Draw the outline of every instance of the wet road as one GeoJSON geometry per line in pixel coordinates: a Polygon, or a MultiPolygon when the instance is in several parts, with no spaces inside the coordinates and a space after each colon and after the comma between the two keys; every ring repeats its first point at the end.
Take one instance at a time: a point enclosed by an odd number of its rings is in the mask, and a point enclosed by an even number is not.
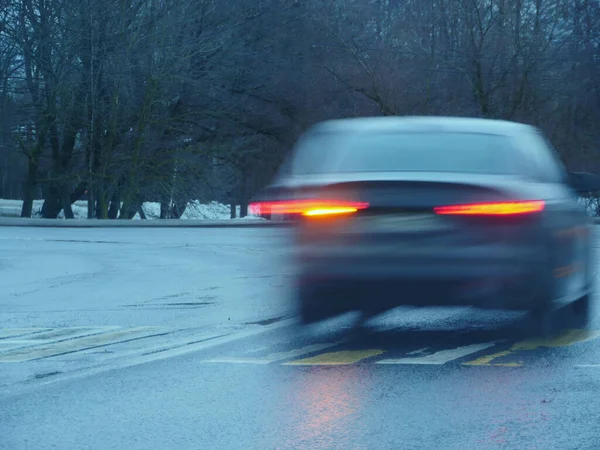
{"type": "Polygon", "coordinates": [[[596,426],[600,418],[600,323],[587,332],[572,330],[550,341],[522,335],[519,315],[455,310],[399,309],[356,329],[351,315],[303,329],[296,327],[287,286],[292,269],[287,260],[289,244],[284,230],[239,229],[235,230],[57,230],[0,228],[0,449],[231,449],[341,448],[346,449],[598,449],[600,434],[596,426]]]}

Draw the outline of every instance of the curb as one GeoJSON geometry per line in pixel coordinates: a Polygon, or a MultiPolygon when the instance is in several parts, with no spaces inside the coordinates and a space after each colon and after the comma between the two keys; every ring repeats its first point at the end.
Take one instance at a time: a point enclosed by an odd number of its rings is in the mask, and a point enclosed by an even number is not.
{"type": "Polygon", "coordinates": [[[198,220],[164,219],[142,220],[113,220],[107,219],[103,220],[95,219],[39,219],[7,218],[0,218],[0,227],[35,227],[58,228],[251,228],[274,227],[288,227],[292,225],[290,221],[256,220],[238,220],[234,219],[226,220],[198,220]]]}
{"type": "MultiPolygon", "coordinates": [[[[154,219],[150,220],[84,219],[37,219],[0,217],[0,227],[28,227],[51,228],[247,228],[276,227],[280,228],[293,226],[294,222],[286,220],[240,220],[236,219],[222,220],[154,219]]],[[[600,218],[593,218],[590,222],[594,225],[600,225],[600,218]]]]}

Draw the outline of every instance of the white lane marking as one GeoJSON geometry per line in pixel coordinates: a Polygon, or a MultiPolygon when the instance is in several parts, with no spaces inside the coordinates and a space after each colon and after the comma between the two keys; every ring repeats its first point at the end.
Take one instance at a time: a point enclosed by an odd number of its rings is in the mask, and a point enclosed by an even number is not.
{"type": "Polygon", "coordinates": [[[574,365],[575,368],[600,368],[600,364],[581,364],[579,365],[574,365]]]}
{"type": "Polygon", "coordinates": [[[426,347],[424,348],[412,351],[408,353],[407,354],[407,355],[411,355],[422,354],[426,352],[429,348],[430,347],[426,347]]]}
{"type": "Polygon", "coordinates": [[[203,361],[205,363],[221,363],[244,364],[269,364],[291,358],[302,356],[341,344],[343,341],[320,344],[314,344],[297,349],[285,352],[274,353],[263,357],[251,358],[236,357],[228,358],[220,358],[203,361]]]}
{"type": "Polygon", "coordinates": [[[425,356],[410,358],[388,359],[377,361],[376,364],[412,364],[435,365],[441,365],[446,363],[491,347],[496,345],[497,341],[485,343],[475,344],[454,348],[455,349],[442,350],[425,356]]]}
{"type": "MultiPolygon", "coordinates": [[[[136,351],[137,358],[132,355],[120,355],[107,361],[103,361],[97,365],[89,366],[83,369],[66,372],[47,378],[20,383],[23,388],[30,389],[36,389],[53,383],[72,380],[91,376],[111,371],[118,370],[181,356],[192,353],[210,349],[215,347],[262,334],[278,329],[293,326],[298,322],[294,318],[252,329],[223,335],[223,333],[214,333],[205,335],[204,341],[175,347],[171,346],[167,349],[158,349],[141,353],[136,351]]],[[[13,393],[19,391],[13,386],[13,393]]]]}

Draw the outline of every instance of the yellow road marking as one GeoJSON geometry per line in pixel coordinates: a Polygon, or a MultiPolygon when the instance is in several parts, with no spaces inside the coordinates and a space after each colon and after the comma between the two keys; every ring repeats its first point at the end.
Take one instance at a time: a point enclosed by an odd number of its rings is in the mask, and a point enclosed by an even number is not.
{"type": "Polygon", "coordinates": [[[368,350],[342,351],[325,353],[312,357],[285,363],[282,365],[344,365],[353,364],[364,359],[383,354],[385,350],[375,349],[368,350]]]}
{"type": "Polygon", "coordinates": [[[100,334],[58,342],[50,344],[5,351],[0,353],[0,363],[22,362],[59,355],[71,352],[79,351],[108,344],[115,344],[120,342],[119,339],[142,334],[155,329],[152,327],[140,327],[100,334]]]}
{"type": "Polygon", "coordinates": [[[585,342],[600,337],[600,331],[596,330],[570,330],[555,338],[549,339],[544,339],[542,338],[526,340],[516,344],[513,347],[517,350],[532,350],[543,347],[564,347],[572,345],[579,342],[585,342]]]}
{"type": "Polygon", "coordinates": [[[497,352],[492,354],[483,356],[472,361],[466,362],[462,365],[475,366],[500,366],[517,367],[522,365],[519,363],[501,363],[491,364],[492,361],[502,357],[508,356],[514,353],[512,346],[511,349],[506,351],[497,352]]]}
{"type": "Polygon", "coordinates": [[[499,352],[481,357],[471,361],[463,363],[463,365],[476,366],[492,366],[521,367],[522,363],[513,362],[501,363],[491,363],[496,359],[508,356],[513,355],[520,351],[529,351],[541,348],[563,347],[570,346],[577,343],[591,340],[600,337],[600,331],[594,330],[570,330],[555,338],[547,339],[539,338],[526,340],[516,343],[508,350],[499,352]]]}

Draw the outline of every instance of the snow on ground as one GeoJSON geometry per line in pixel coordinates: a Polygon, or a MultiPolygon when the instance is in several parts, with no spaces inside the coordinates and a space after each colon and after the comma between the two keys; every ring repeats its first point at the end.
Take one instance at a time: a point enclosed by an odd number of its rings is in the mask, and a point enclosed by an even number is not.
{"type": "MultiPolygon", "coordinates": [[[[216,202],[212,202],[207,204],[203,204],[196,200],[188,203],[186,209],[180,219],[195,220],[221,220],[230,219],[230,206],[216,202]]],[[[148,219],[156,219],[160,217],[160,204],[155,202],[145,202],[142,207],[148,219]]],[[[261,217],[251,214],[249,210],[249,215],[242,219],[247,220],[262,220],[261,217]]],[[[239,219],[240,207],[236,206],[236,214],[239,219]]],[[[135,215],[134,219],[140,219],[139,214],[135,215]]],[[[87,211],[87,203],[86,205],[86,213],[87,211]]]]}
{"type": "MultiPolygon", "coordinates": [[[[212,202],[207,204],[203,204],[198,201],[194,201],[189,203],[181,218],[188,220],[219,220],[230,219],[230,206],[216,202],[212,202]]],[[[18,200],[8,200],[0,199],[0,217],[19,217],[21,212],[22,201],[18,200]]],[[[148,220],[160,218],[160,204],[156,202],[145,202],[142,207],[148,220]]],[[[75,219],[87,219],[87,201],[77,201],[72,206],[75,219]]],[[[44,200],[35,200],[33,207],[33,217],[39,217],[44,200]]],[[[250,214],[241,220],[265,220],[255,215],[250,214]]],[[[240,207],[237,205],[237,216],[239,219],[240,207]]],[[[61,212],[58,218],[64,218],[63,212],[61,212]]],[[[139,220],[139,213],[133,218],[139,220]]]]}

